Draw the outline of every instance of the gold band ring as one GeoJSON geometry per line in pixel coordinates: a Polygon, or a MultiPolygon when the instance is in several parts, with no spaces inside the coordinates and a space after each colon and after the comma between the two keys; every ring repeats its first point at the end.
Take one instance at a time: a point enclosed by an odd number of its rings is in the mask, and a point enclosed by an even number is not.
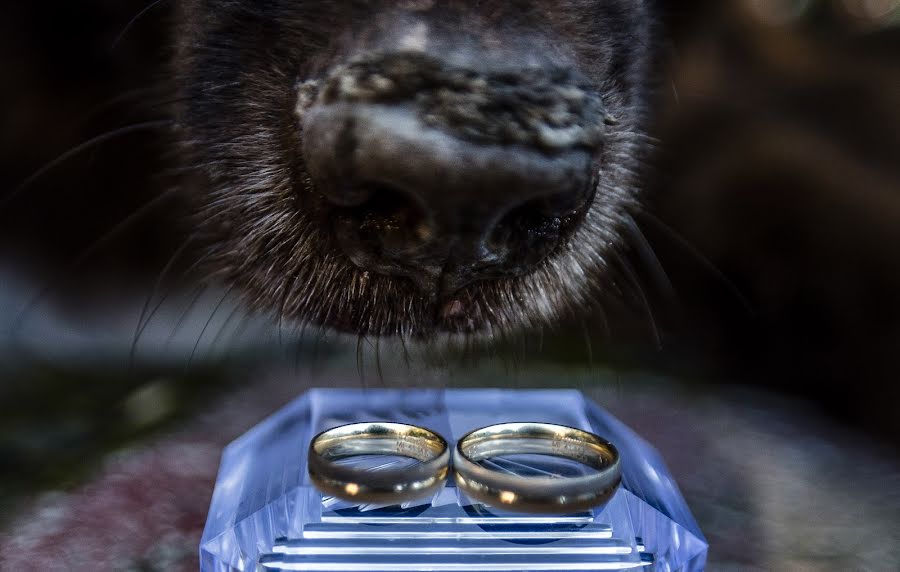
{"type": "Polygon", "coordinates": [[[308,472],[315,486],[324,493],[352,502],[396,504],[433,494],[443,486],[449,470],[450,451],[446,440],[436,433],[417,426],[395,423],[370,422],[346,425],[322,432],[311,441],[308,453],[308,472]],[[362,455],[393,455],[413,458],[422,462],[415,465],[396,469],[386,468],[375,470],[344,464],[338,464],[337,460],[362,455]]]}
{"type": "Polygon", "coordinates": [[[459,440],[454,451],[454,469],[457,486],[472,498],[486,504],[516,512],[545,513],[566,513],[584,510],[605,504],[615,493],[621,481],[621,472],[618,452],[612,444],[592,433],[565,426],[541,423],[505,423],[474,430],[459,440]],[[494,457],[519,454],[537,454],[568,458],[593,468],[597,471],[587,475],[566,478],[520,476],[488,469],[477,463],[494,457]]]}

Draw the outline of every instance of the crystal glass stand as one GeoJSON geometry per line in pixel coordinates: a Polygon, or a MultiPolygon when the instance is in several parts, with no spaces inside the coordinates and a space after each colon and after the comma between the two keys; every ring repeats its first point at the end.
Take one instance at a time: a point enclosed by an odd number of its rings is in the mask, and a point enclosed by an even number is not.
{"type": "MultiPolygon", "coordinates": [[[[524,571],[633,570],[696,572],[704,569],[707,544],[658,453],[623,424],[575,391],[450,390],[313,390],[302,396],[228,446],[225,450],[200,549],[201,572],[264,571],[524,571]],[[311,485],[306,469],[306,452],[310,439],[321,430],[359,421],[390,421],[422,425],[440,433],[452,443],[471,429],[506,421],[537,421],[567,425],[591,431],[612,441],[620,451],[624,484],[607,505],[589,512],[566,515],[525,515],[506,512],[474,502],[458,491],[451,480],[433,497],[394,506],[356,505],[323,495],[311,485]]],[[[553,475],[563,477],[590,469],[565,460],[551,457],[519,455],[491,460],[494,469],[524,475],[553,475]]],[[[414,462],[405,458],[359,458],[347,462],[366,463],[373,471],[386,464],[414,462]]]]}

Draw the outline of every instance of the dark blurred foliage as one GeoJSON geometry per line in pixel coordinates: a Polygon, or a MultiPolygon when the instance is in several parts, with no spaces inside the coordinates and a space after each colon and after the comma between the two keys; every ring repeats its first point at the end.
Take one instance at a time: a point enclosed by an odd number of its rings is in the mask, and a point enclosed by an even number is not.
{"type": "MultiPolygon", "coordinates": [[[[694,382],[705,393],[716,393],[726,382],[769,387],[820,405],[847,424],[867,428],[883,440],[900,438],[900,418],[891,412],[900,397],[896,362],[900,349],[900,72],[900,32],[896,2],[755,1],[738,2],[669,2],[669,65],[659,95],[659,152],[650,166],[648,213],[637,220],[656,254],[634,252],[635,266],[649,299],[649,312],[636,295],[634,315],[611,325],[611,335],[545,334],[538,360],[652,370],[694,382]],[[875,16],[863,17],[845,9],[866,5],[875,16]],[[877,18],[879,5],[893,15],[877,18]]],[[[183,237],[184,197],[166,191],[173,185],[165,129],[141,125],[166,118],[166,91],[158,87],[166,75],[173,0],[152,4],[146,0],[7,2],[0,9],[0,105],[4,109],[0,143],[0,261],[5,277],[27,275],[39,297],[50,287],[58,309],[78,320],[90,313],[113,312],[130,301],[139,304],[183,237]],[[80,152],[56,164],[53,159],[72,150],[80,152]],[[98,136],[104,139],[82,149],[77,146],[98,136]]],[[[5,400],[24,400],[17,418],[24,427],[50,394],[67,405],[48,408],[46,416],[101,418],[105,409],[124,402],[135,388],[168,372],[98,374],[30,372],[31,362],[17,365],[0,386],[5,400]],[[67,392],[89,387],[97,401],[69,400],[67,392]]],[[[227,368],[218,374],[197,373],[197,395],[210,395],[227,368]]],[[[84,439],[101,441],[108,428],[88,420],[84,439]]],[[[23,460],[30,467],[41,466],[39,456],[23,460]]]]}
{"type": "Polygon", "coordinates": [[[677,371],[702,373],[706,378],[769,386],[824,405],[833,415],[895,439],[900,435],[900,421],[884,407],[900,399],[898,356],[900,352],[900,35],[897,2],[751,2],[708,2],[701,14],[681,15],[672,68],[674,97],[668,98],[661,124],[662,151],[653,183],[656,216],[676,231],[689,247],[652,221],[643,225],[678,291],[681,304],[673,344],[662,359],[677,371]],[[702,256],[717,270],[703,270],[702,256]]]}

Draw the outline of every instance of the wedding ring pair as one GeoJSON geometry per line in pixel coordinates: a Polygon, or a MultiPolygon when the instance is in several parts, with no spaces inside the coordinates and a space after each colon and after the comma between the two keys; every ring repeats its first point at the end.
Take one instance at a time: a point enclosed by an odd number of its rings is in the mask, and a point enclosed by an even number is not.
{"type": "MultiPolygon", "coordinates": [[[[584,510],[605,504],[617,490],[621,480],[619,454],[612,444],[594,434],[574,428],[546,423],[503,423],[474,430],[460,439],[453,451],[453,470],[457,486],[470,497],[485,504],[516,512],[543,513],[566,513],[584,510]],[[488,468],[486,461],[499,457],[523,454],[546,455],[574,460],[593,469],[590,474],[559,478],[553,475],[521,476],[512,471],[504,471],[488,468]]],[[[396,504],[436,494],[450,473],[450,451],[447,441],[437,433],[421,427],[397,423],[370,422],[346,425],[322,432],[311,441],[308,456],[308,471],[315,486],[324,493],[349,501],[361,503],[396,504]],[[420,462],[414,465],[400,468],[383,467],[374,470],[340,462],[341,460],[362,455],[384,455],[408,457],[420,462]]]]}

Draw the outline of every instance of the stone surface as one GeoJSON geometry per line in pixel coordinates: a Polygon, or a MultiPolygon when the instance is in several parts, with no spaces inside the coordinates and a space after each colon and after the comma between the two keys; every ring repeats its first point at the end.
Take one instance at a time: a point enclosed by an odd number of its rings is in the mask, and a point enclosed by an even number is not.
{"type": "MultiPolygon", "coordinates": [[[[620,377],[586,376],[568,369],[541,367],[514,376],[521,387],[544,387],[560,384],[580,388],[651,442],[662,453],[710,544],[708,570],[719,572],[794,572],[800,570],[856,570],[877,572],[900,569],[900,472],[896,450],[826,419],[802,403],[748,390],[692,391],[674,380],[624,373],[620,377]]],[[[225,390],[194,413],[148,439],[139,440],[99,460],[84,460],[92,469],[82,478],[40,495],[10,499],[0,491],[0,500],[15,500],[0,512],[0,570],[66,571],[76,569],[147,572],[197,571],[199,545],[223,447],[312,386],[362,387],[354,364],[338,363],[312,371],[248,375],[240,386],[225,390]]],[[[512,384],[510,372],[485,369],[464,377],[477,385],[512,384]]],[[[415,381],[443,388],[452,382],[416,375],[415,381]]],[[[391,385],[403,384],[399,375],[390,375],[391,385]]]]}

